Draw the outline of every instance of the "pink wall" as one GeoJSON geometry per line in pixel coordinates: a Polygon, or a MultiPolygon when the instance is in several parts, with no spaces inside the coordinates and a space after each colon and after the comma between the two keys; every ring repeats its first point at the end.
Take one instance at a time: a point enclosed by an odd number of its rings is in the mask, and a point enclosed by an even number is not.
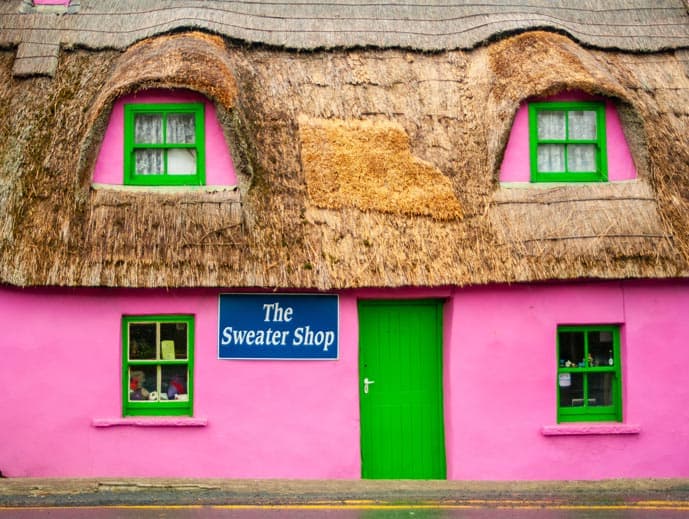
{"type": "Polygon", "coordinates": [[[216,115],[214,106],[208,99],[201,95],[190,91],[175,91],[151,90],[125,96],[115,102],[94,169],[93,178],[94,183],[122,185],[123,181],[124,159],[124,103],[176,103],[205,102],[206,184],[210,186],[237,185],[236,173],[222,129],[216,115]]]}
{"type": "MultiPolygon", "coordinates": [[[[605,100],[606,108],[606,131],[608,174],[608,181],[619,181],[635,179],[637,175],[631,154],[614,104],[608,99],[592,97],[582,93],[572,92],[561,94],[541,100],[554,101],[572,101],[605,100]]],[[[500,170],[500,182],[530,182],[530,161],[528,111],[528,102],[523,102],[520,106],[514,120],[500,170]]]]}
{"type": "Polygon", "coordinates": [[[445,403],[448,479],[486,480],[586,479],[689,476],[689,389],[683,377],[689,362],[689,323],[689,281],[625,282],[578,284],[521,285],[435,290],[368,290],[340,294],[340,353],[338,361],[233,361],[217,359],[218,290],[116,290],[0,289],[0,312],[4,322],[0,376],[7,390],[0,402],[3,438],[0,444],[0,470],[10,476],[124,476],[262,478],[360,478],[356,298],[445,297],[445,403]],[[120,320],[123,313],[194,313],[196,321],[194,418],[206,426],[143,427],[132,425],[94,427],[94,421],[120,418],[120,320]],[[622,325],[622,353],[624,422],[617,431],[637,433],[545,436],[541,428],[555,425],[556,374],[555,333],[557,324],[616,323],[622,325]]]}
{"type": "Polygon", "coordinates": [[[8,394],[0,402],[3,436],[0,446],[0,470],[10,476],[70,476],[107,475],[245,477],[356,478],[360,471],[355,447],[358,443],[357,367],[352,342],[356,338],[345,331],[355,328],[352,299],[342,303],[342,349],[349,352],[338,361],[230,361],[217,359],[217,294],[208,292],[28,291],[0,291],[0,308],[6,325],[3,340],[8,357],[0,366],[0,380],[10,381],[8,394]],[[121,362],[120,323],[122,313],[190,313],[195,314],[195,417],[208,419],[206,427],[92,427],[92,420],[121,417],[120,369],[121,362]]]}
{"type": "Polygon", "coordinates": [[[70,2],[70,0],[34,0],[34,5],[61,5],[68,6],[70,2]]]}
{"type": "Polygon", "coordinates": [[[468,289],[457,292],[450,311],[453,322],[452,359],[449,376],[453,382],[452,395],[458,395],[447,410],[447,435],[454,439],[448,463],[451,479],[580,479],[652,477],[687,477],[689,472],[689,386],[683,383],[680,374],[689,361],[689,351],[684,345],[689,337],[689,326],[685,317],[689,308],[689,295],[687,282],[643,283],[626,282],[593,284],[581,287],[551,285],[468,289]],[[622,325],[623,416],[625,425],[640,427],[640,434],[544,436],[540,427],[555,425],[556,389],[554,370],[557,362],[554,343],[557,324],[616,324],[622,325]]]}

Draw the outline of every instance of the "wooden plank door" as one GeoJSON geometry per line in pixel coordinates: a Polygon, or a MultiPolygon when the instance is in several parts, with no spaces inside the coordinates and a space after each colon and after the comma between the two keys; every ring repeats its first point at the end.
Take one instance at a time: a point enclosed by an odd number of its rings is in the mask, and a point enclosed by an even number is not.
{"type": "Polygon", "coordinates": [[[446,473],[443,408],[442,355],[442,302],[437,300],[411,300],[371,301],[359,301],[359,363],[362,477],[378,479],[445,479],[446,473]]]}

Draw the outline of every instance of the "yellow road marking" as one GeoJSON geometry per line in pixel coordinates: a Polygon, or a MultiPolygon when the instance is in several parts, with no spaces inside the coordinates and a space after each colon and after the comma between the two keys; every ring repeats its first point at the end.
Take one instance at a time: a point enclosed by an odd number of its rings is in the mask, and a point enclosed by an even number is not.
{"type": "Polygon", "coordinates": [[[419,510],[432,509],[457,510],[489,508],[498,509],[544,509],[567,510],[656,510],[689,511],[689,501],[642,501],[625,504],[611,505],[589,505],[557,504],[546,501],[471,500],[466,502],[446,503],[386,504],[364,500],[360,501],[345,501],[298,504],[264,504],[190,505],[112,505],[96,506],[92,505],[82,506],[44,506],[0,506],[0,511],[29,510],[52,510],[59,509],[86,510],[109,509],[136,510],[189,510],[198,509],[239,510],[394,510],[419,510]]]}

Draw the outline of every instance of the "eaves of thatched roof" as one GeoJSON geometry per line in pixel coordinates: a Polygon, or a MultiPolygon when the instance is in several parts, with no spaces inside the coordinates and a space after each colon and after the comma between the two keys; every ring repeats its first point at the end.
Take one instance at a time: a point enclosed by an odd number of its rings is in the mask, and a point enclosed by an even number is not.
{"type": "MultiPolygon", "coordinates": [[[[470,44],[451,43],[444,51],[416,52],[399,39],[370,48],[354,45],[356,38],[327,50],[326,35],[308,52],[241,44],[239,35],[181,31],[153,36],[131,32],[133,44],[81,46],[71,29],[61,29],[54,77],[17,74],[18,49],[4,30],[5,47],[0,56],[0,283],[22,286],[206,287],[213,286],[340,289],[355,287],[433,286],[587,278],[663,278],[689,275],[689,142],[689,84],[685,35],[689,21],[682,2],[642,2],[672,25],[675,44],[654,36],[640,48],[621,33],[613,48],[549,31],[529,31],[496,39],[496,31],[470,44]],[[90,183],[93,167],[113,103],[119,96],[147,88],[190,89],[213,100],[239,175],[237,190],[171,190],[104,188],[90,183]],[[514,116],[524,100],[574,89],[611,99],[617,107],[639,177],[624,183],[515,187],[498,183],[498,173],[514,116]]],[[[105,9],[141,3],[81,1],[77,14],[27,14],[28,19],[68,24],[99,4],[105,9]]],[[[193,5],[264,12],[261,3],[198,2],[193,5]]],[[[402,5],[398,2],[376,12],[403,22],[402,5]]],[[[605,13],[583,6],[575,18],[581,24],[605,13]]],[[[6,27],[20,17],[3,5],[0,23],[6,27]]],[[[638,8],[641,2],[605,2],[607,6],[638,8]]],[[[184,2],[158,2],[162,14],[184,2]]],[[[633,19],[642,31],[644,8],[633,19]]],[[[299,3],[288,14],[297,18],[304,4],[299,3]]],[[[510,3],[533,8],[544,1],[510,3]]],[[[497,2],[482,2],[489,11],[497,2]]],[[[31,39],[20,29],[16,36],[31,39]]]]}
{"type": "Polygon", "coordinates": [[[221,0],[73,0],[70,8],[33,7],[31,0],[5,0],[0,7],[0,47],[19,46],[19,59],[15,65],[16,73],[53,72],[59,47],[82,47],[92,49],[125,49],[137,41],[177,30],[200,30],[224,36],[233,40],[298,50],[369,47],[438,51],[470,49],[505,35],[543,28],[563,33],[585,46],[639,52],[646,52],[689,47],[689,28],[684,0],[578,0],[483,0],[479,2],[414,1],[376,2],[353,0],[330,2],[320,0],[264,2],[221,0]]]}

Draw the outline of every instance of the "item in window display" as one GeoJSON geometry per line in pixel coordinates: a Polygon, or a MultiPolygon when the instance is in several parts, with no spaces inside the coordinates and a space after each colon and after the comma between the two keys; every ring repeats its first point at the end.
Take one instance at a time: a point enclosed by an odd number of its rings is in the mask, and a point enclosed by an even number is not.
{"type": "Polygon", "coordinates": [[[608,364],[612,366],[614,365],[613,354],[612,356],[612,352],[610,349],[609,354],[608,364]]]}
{"type": "Polygon", "coordinates": [[[158,393],[155,391],[149,393],[149,400],[150,400],[154,401],[158,399],[158,393]]]}
{"type": "Polygon", "coordinates": [[[143,387],[143,383],[145,379],[143,371],[132,371],[130,377],[130,400],[149,400],[149,391],[143,387]]]}
{"type": "Polygon", "coordinates": [[[185,393],[184,387],[181,378],[176,375],[171,378],[167,391],[167,395],[168,399],[178,399],[181,394],[185,393]]]}
{"type": "Polygon", "coordinates": [[[174,360],[175,356],[174,341],[172,340],[162,340],[161,343],[162,356],[163,360],[174,360]]]}

